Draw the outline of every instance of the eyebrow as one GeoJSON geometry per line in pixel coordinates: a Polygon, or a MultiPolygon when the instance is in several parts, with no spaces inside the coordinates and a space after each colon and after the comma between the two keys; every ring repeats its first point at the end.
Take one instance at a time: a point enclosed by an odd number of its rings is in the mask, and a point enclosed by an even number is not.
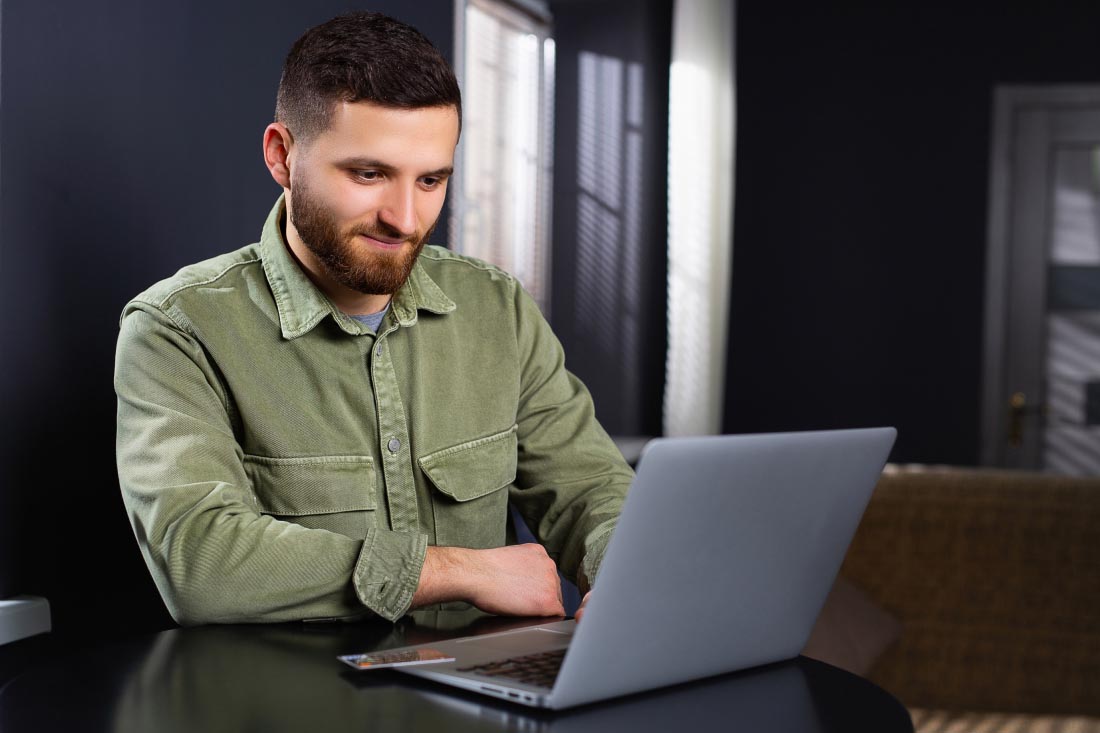
{"type": "MultiPolygon", "coordinates": [[[[339,167],[356,168],[374,168],[389,172],[396,172],[396,167],[390,164],[374,159],[362,157],[349,157],[338,162],[339,167]]],[[[438,169],[421,173],[420,176],[450,177],[453,173],[453,166],[446,166],[438,169]]]]}

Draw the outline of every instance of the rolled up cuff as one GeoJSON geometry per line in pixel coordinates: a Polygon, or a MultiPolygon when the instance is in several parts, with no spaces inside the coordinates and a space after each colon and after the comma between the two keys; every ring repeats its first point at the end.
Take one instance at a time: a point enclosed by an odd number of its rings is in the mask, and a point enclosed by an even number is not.
{"type": "Polygon", "coordinates": [[[413,534],[373,528],[368,531],[353,573],[353,584],[359,601],[376,614],[394,622],[408,611],[418,585],[426,554],[427,536],[420,534],[413,534]]]}
{"type": "Polygon", "coordinates": [[[594,587],[600,566],[618,519],[610,519],[603,522],[590,532],[585,542],[585,553],[581,566],[585,577],[588,581],[589,587],[594,587]]]}

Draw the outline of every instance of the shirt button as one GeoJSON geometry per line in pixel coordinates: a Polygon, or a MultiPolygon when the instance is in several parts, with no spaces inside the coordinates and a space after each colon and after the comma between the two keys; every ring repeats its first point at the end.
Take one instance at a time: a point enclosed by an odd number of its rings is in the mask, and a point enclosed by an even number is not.
{"type": "Polygon", "coordinates": [[[399,440],[395,436],[389,440],[389,441],[387,446],[390,452],[395,454],[400,450],[401,444],[399,440]]]}
{"type": "Polygon", "coordinates": [[[379,344],[376,349],[376,356],[381,356],[382,354],[382,346],[383,345],[379,344]]]}

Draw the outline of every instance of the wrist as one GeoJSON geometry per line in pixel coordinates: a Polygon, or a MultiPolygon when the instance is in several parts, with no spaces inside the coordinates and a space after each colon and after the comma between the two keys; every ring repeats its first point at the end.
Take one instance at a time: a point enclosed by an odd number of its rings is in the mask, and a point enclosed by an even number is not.
{"type": "Polygon", "coordinates": [[[430,546],[426,550],[425,558],[417,588],[412,601],[412,607],[418,607],[451,601],[459,601],[472,602],[471,598],[473,594],[468,581],[470,573],[468,569],[470,552],[467,548],[430,546]]]}

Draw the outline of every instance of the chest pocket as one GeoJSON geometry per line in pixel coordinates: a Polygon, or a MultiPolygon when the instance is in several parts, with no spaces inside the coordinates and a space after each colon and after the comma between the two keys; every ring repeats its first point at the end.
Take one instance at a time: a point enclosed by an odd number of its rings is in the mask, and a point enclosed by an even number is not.
{"type": "Polygon", "coordinates": [[[482,549],[504,546],[506,539],[508,516],[508,488],[515,482],[517,469],[517,425],[508,430],[437,451],[419,458],[418,464],[437,491],[432,495],[437,544],[482,549]]]}
{"type": "Polygon", "coordinates": [[[368,456],[327,456],[296,458],[275,458],[245,455],[244,466],[262,513],[307,527],[332,531],[357,539],[365,538],[367,529],[373,525],[376,502],[374,460],[368,456]]]}

